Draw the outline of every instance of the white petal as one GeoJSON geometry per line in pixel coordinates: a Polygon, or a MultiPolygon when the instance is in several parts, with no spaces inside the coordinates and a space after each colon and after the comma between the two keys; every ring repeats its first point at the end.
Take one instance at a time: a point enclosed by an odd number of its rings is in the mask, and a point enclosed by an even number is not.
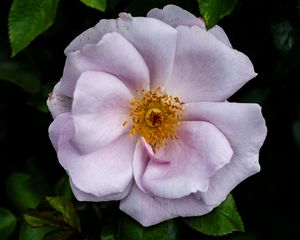
{"type": "Polygon", "coordinates": [[[190,121],[207,121],[214,125],[223,133],[230,143],[234,153],[232,160],[217,172],[214,177],[211,178],[209,188],[207,192],[201,194],[202,197],[207,204],[217,204],[224,200],[227,195],[235,186],[248,177],[256,173],[261,169],[258,161],[259,151],[265,139],[267,131],[264,119],[263,119],[260,106],[256,104],[242,104],[225,102],[219,103],[201,102],[203,103],[192,103],[186,104],[185,109],[184,119],[190,121]]]}
{"type": "Polygon", "coordinates": [[[70,113],[61,113],[56,117],[50,125],[48,130],[49,134],[49,137],[56,151],[58,150],[58,143],[60,134],[62,130],[65,125],[71,118],[70,113]]]}
{"type": "MultiPolygon", "coordinates": [[[[170,25],[175,28],[181,25],[190,27],[193,26],[197,26],[203,29],[206,29],[204,21],[200,18],[198,18],[189,12],[177,6],[173,5],[168,5],[161,9],[155,8],[149,11],[147,15],[149,17],[155,18],[160,20],[170,25]]],[[[219,40],[228,46],[231,47],[230,41],[229,40],[226,34],[220,26],[216,25],[214,27],[207,31],[219,40]]]]}
{"type": "Polygon", "coordinates": [[[137,186],[133,185],[132,189],[128,196],[120,202],[120,209],[132,217],[139,222],[145,227],[160,223],[160,222],[177,217],[200,216],[206,214],[212,210],[214,206],[210,206],[205,204],[202,200],[198,200],[195,196],[191,195],[183,198],[175,199],[166,199],[153,196],[150,196],[139,190],[137,186]]]}
{"type": "Polygon", "coordinates": [[[151,82],[151,87],[152,89],[162,85],[170,78],[173,66],[177,36],[177,31],[170,26],[156,19],[140,17],[131,17],[129,14],[121,13],[119,18],[115,20],[102,20],[93,28],[89,29],[80,35],[70,44],[66,50],[67,53],[76,50],[80,50],[85,45],[91,43],[96,43],[101,40],[104,35],[109,32],[118,32],[130,42],[139,52],[146,63],[149,70],[151,82]]]}
{"type": "Polygon", "coordinates": [[[79,51],[68,53],[61,85],[59,90],[62,95],[73,96],[73,92],[77,81],[81,74],[86,71],[94,71],[110,73],[120,79],[134,94],[137,89],[144,89],[148,90],[150,82],[149,73],[148,69],[141,55],[132,44],[127,41],[124,37],[117,33],[108,33],[96,44],[87,44],[79,51]]]}
{"type": "Polygon", "coordinates": [[[168,5],[161,9],[155,8],[150,10],[147,15],[147,17],[150,17],[158,19],[170,25],[175,28],[179,26],[179,25],[190,26],[197,26],[201,28],[205,29],[205,25],[203,21],[200,19],[195,17],[194,15],[187,11],[177,6],[173,5],[168,5]]]}
{"type": "MultiPolygon", "coordinates": [[[[148,154],[148,161],[144,159],[140,159],[140,161],[147,161],[141,180],[144,188],[156,196],[167,198],[179,198],[198,192],[204,192],[208,189],[210,177],[214,176],[216,172],[226,164],[230,162],[232,155],[232,150],[225,136],[214,126],[207,122],[194,121],[192,122],[182,122],[178,130],[178,140],[169,141],[166,146],[162,146],[155,154],[155,158],[148,154]]],[[[134,165],[134,171],[136,170],[134,165]]]]}
{"type": "Polygon", "coordinates": [[[107,144],[113,141],[124,133],[129,132],[130,124],[124,126],[123,123],[130,118],[130,102],[133,98],[133,97],[127,87],[117,78],[109,74],[101,72],[84,72],[79,79],[75,90],[72,111],[72,116],[74,123],[75,131],[75,135],[71,142],[83,153],[88,153],[94,151],[107,144]]]}
{"type": "Polygon", "coordinates": [[[98,197],[92,194],[84,192],[79,189],[72,183],[71,178],[70,181],[70,185],[75,198],[79,201],[99,202],[108,201],[119,200],[124,198],[127,196],[131,189],[131,184],[128,185],[126,189],[122,192],[114,193],[110,195],[106,195],[103,197],[98,197]]]}
{"type": "Polygon", "coordinates": [[[59,93],[58,93],[61,83],[61,81],[59,81],[55,86],[52,93],[50,93],[48,98],[47,101],[47,105],[51,113],[53,118],[56,118],[60,113],[64,113],[69,112],[71,111],[72,99],[72,98],[66,96],[59,93]]]}
{"type": "Polygon", "coordinates": [[[90,154],[81,155],[68,141],[74,136],[74,130],[72,122],[71,120],[65,126],[61,133],[58,144],[58,157],[60,164],[64,167],[71,179],[73,184],[82,192],[93,195],[102,199],[111,200],[116,200],[115,196],[124,196],[132,182],[133,177],[132,170],[132,163],[133,155],[136,143],[136,139],[130,138],[128,134],[123,135],[110,144],[103,147],[97,151],[90,154]],[[113,199],[109,199],[110,196],[113,199]]]}
{"type": "Polygon", "coordinates": [[[178,39],[174,67],[172,77],[167,83],[166,90],[169,94],[179,97],[181,101],[189,102],[200,101],[224,101],[233,94],[249,80],[256,76],[251,62],[247,56],[225,45],[201,28],[195,27],[187,28],[189,27],[178,26],[178,39]]]}

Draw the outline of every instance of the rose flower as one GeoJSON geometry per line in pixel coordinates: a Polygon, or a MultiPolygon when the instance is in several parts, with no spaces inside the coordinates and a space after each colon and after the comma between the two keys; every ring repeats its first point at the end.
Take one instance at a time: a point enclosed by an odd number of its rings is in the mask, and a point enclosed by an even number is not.
{"type": "Polygon", "coordinates": [[[54,120],[49,129],[50,138],[58,156],[59,161],[69,175],[71,187],[76,198],[80,201],[99,201],[120,200],[120,209],[145,226],[149,226],[174,217],[199,216],[207,213],[220,204],[237,184],[260,170],[258,159],[259,153],[267,132],[260,105],[232,103],[225,101],[248,81],[256,76],[251,62],[247,56],[233,48],[223,30],[218,25],[207,31],[202,20],[175,5],[169,5],[162,9],[152,9],[146,17],[134,17],[122,12],[118,19],[102,20],[94,27],[87,30],[72,41],[65,51],[67,57],[62,78],[55,87],[47,102],[54,120]]]}

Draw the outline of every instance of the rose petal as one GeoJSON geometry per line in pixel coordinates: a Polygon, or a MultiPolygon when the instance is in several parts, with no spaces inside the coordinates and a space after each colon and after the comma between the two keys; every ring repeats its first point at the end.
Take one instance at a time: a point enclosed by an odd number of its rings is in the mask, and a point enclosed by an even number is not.
{"type": "Polygon", "coordinates": [[[166,87],[166,91],[173,96],[178,96],[181,100],[186,102],[195,101],[224,101],[239,89],[243,85],[252,78],[256,76],[252,64],[247,56],[223,44],[204,30],[195,26],[191,28],[181,26],[177,27],[178,35],[177,47],[174,66],[172,77],[167,83],[166,87]]]}
{"type": "Polygon", "coordinates": [[[123,126],[124,121],[130,118],[130,102],[133,98],[133,97],[127,87],[117,78],[109,74],[101,72],[84,72],[79,79],[75,90],[72,111],[72,116],[74,123],[75,131],[75,135],[72,139],[72,143],[83,153],[88,153],[94,151],[118,138],[122,134],[129,131],[130,124],[123,126]]]}
{"type": "Polygon", "coordinates": [[[137,186],[133,185],[132,189],[128,196],[120,202],[120,209],[135,219],[139,222],[145,227],[153,225],[161,222],[165,220],[181,216],[182,217],[194,216],[198,216],[203,215],[211,211],[215,206],[211,206],[207,205],[202,201],[198,199],[192,195],[186,197],[175,199],[167,199],[156,197],[150,196],[139,190],[137,186]]]}
{"type": "MultiPolygon", "coordinates": [[[[195,17],[194,15],[187,11],[177,6],[173,5],[168,5],[161,9],[155,8],[149,11],[147,15],[149,17],[155,18],[160,20],[170,25],[175,28],[181,25],[190,27],[193,26],[197,26],[203,29],[206,29],[204,21],[200,18],[195,17]]],[[[228,46],[231,47],[230,41],[229,40],[226,34],[220,26],[216,25],[207,32],[210,33],[216,37],[217,39],[221,41],[228,46]]]]}
{"type": "Polygon", "coordinates": [[[70,181],[70,185],[73,193],[75,197],[78,201],[84,201],[97,202],[108,201],[119,200],[124,198],[127,196],[131,189],[132,185],[130,183],[127,187],[123,192],[118,193],[114,193],[110,195],[106,195],[103,197],[98,197],[92,194],[84,192],[79,189],[75,186],[71,180],[70,181]]]}
{"type": "Polygon", "coordinates": [[[150,155],[152,160],[155,159],[155,161],[157,161],[161,163],[166,163],[169,161],[160,160],[162,159],[157,159],[152,150],[151,146],[148,145],[144,139],[145,138],[140,138],[138,142],[137,143],[136,148],[134,153],[133,164],[133,170],[135,182],[139,188],[141,190],[147,193],[148,191],[144,188],[142,178],[148,163],[150,160],[150,155]]]}
{"type": "MultiPolygon", "coordinates": [[[[194,122],[182,122],[178,131],[179,140],[169,141],[168,145],[161,147],[155,155],[155,159],[148,153],[148,161],[144,159],[134,160],[133,166],[134,176],[140,176],[142,183],[137,180],[137,185],[142,185],[145,189],[154,195],[165,198],[180,198],[199,191],[206,192],[209,184],[209,178],[215,174],[215,172],[229,162],[232,156],[232,150],[227,140],[219,130],[211,124],[206,122],[194,122]],[[144,169],[135,165],[140,161],[147,161],[146,166],[144,169]],[[156,158],[162,160],[157,162],[156,158]]],[[[145,158],[145,155],[138,156],[145,158]]]]}
{"type": "Polygon", "coordinates": [[[133,177],[132,172],[132,161],[136,140],[135,138],[130,138],[128,134],[124,134],[110,144],[103,147],[97,151],[90,154],[82,155],[71,145],[69,141],[74,135],[74,129],[71,119],[63,129],[60,136],[58,144],[58,158],[60,163],[66,170],[76,188],[85,193],[94,195],[96,197],[103,198],[107,200],[109,196],[113,196],[111,200],[116,200],[115,196],[123,196],[128,190],[129,185],[131,185],[133,177]]]}
{"type": "Polygon", "coordinates": [[[144,189],[142,181],[143,174],[145,170],[150,159],[148,152],[143,143],[142,139],[138,139],[140,140],[137,142],[134,154],[133,163],[133,173],[135,182],[139,189],[146,193],[147,192],[146,189],[144,189]]]}
{"type": "Polygon", "coordinates": [[[48,131],[50,140],[56,151],[58,150],[58,144],[59,138],[61,131],[66,123],[71,119],[69,111],[68,113],[62,113],[57,116],[50,125],[48,131]]]}
{"type": "Polygon", "coordinates": [[[208,32],[215,36],[215,37],[229,47],[233,47],[232,46],[225,32],[220,26],[216,25],[215,26],[208,30],[208,32]]]}
{"type": "Polygon", "coordinates": [[[147,15],[147,17],[155,18],[160,20],[166,23],[175,28],[180,25],[189,26],[197,26],[201,28],[205,29],[205,25],[203,21],[201,19],[197,18],[191,13],[177,6],[173,5],[168,5],[161,9],[155,8],[150,10],[147,15]]]}
{"type": "Polygon", "coordinates": [[[119,19],[123,20],[122,24],[123,24],[122,28],[119,28],[118,31],[119,32],[134,45],[141,54],[147,65],[149,70],[151,80],[150,85],[151,89],[161,86],[170,78],[173,66],[176,46],[177,36],[177,31],[168,25],[162,22],[155,19],[150,18],[136,17],[134,18],[127,14],[121,14],[119,19]]]}
{"type": "Polygon", "coordinates": [[[263,119],[260,106],[256,104],[242,104],[225,102],[221,103],[201,102],[203,103],[190,103],[185,105],[185,109],[184,120],[191,121],[206,121],[216,126],[226,137],[230,143],[234,153],[231,162],[218,171],[211,179],[209,188],[207,192],[201,194],[204,200],[208,204],[215,204],[221,202],[233,188],[246,178],[258,172],[260,168],[258,161],[259,150],[265,139],[267,131],[264,119],[263,119]]]}
{"type": "Polygon", "coordinates": [[[136,49],[124,37],[117,33],[108,33],[96,44],[89,44],[85,46],[79,51],[68,54],[61,85],[59,90],[62,95],[72,96],[76,82],[82,72],[89,71],[100,71],[112,74],[122,80],[127,87],[133,92],[138,89],[149,89],[149,84],[150,82],[148,69],[143,59],[136,49]]]}
{"type": "Polygon", "coordinates": [[[61,113],[69,112],[71,111],[72,99],[72,98],[62,95],[61,96],[58,92],[59,87],[60,89],[61,81],[59,81],[55,86],[52,93],[50,93],[48,98],[47,100],[47,104],[48,108],[51,113],[52,117],[55,118],[61,113]]]}
{"type": "Polygon", "coordinates": [[[116,20],[114,19],[103,19],[98,22],[95,27],[92,27],[86,30],[76,37],[66,48],[64,52],[67,55],[72,52],[74,52],[82,49],[85,45],[90,44],[95,44],[99,42],[103,37],[105,34],[109,33],[116,32],[117,28],[116,20]]]}
{"type": "Polygon", "coordinates": [[[115,20],[102,20],[93,28],[86,31],[80,35],[70,44],[66,50],[68,52],[81,49],[85,45],[91,43],[95,43],[102,39],[105,33],[112,32],[118,32],[124,37],[136,48],[143,58],[146,63],[149,70],[151,81],[151,87],[152,89],[162,85],[170,78],[173,66],[177,37],[177,31],[170,26],[156,19],[151,18],[137,17],[133,18],[129,14],[121,13],[119,18],[115,20]]]}

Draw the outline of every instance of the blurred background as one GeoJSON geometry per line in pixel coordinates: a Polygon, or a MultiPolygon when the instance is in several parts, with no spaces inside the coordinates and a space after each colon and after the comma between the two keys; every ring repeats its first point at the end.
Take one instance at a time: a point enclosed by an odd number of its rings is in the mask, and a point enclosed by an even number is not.
{"type": "MultiPolygon", "coordinates": [[[[262,168],[261,172],[241,183],[233,192],[237,207],[244,222],[246,232],[230,234],[221,239],[300,239],[300,200],[299,196],[300,154],[300,0],[238,0],[230,15],[222,18],[218,23],[226,32],[234,48],[248,55],[252,61],[258,76],[247,84],[229,100],[239,102],[255,102],[261,105],[268,128],[267,140],[261,150],[260,161],[262,168]]],[[[16,225],[12,228],[9,239],[43,239],[43,234],[48,230],[28,230],[22,219],[22,214],[25,209],[41,207],[46,196],[64,195],[72,199],[65,175],[57,160],[55,152],[48,138],[48,127],[52,120],[45,104],[48,94],[62,75],[65,60],[64,49],[78,34],[97,23],[101,18],[116,18],[119,12],[126,11],[135,16],[144,16],[153,7],[162,7],[169,3],[178,5],[200,17],[199,7],[197,0],[135,0],[119,0],[107,1],[106,11],[101,11],[87,6],[78,0],[63,0],[57,1],[56,15],[53,16],[53,24],[36,37],[27,47],[19,51],[16,45],[14,53],[18,52],[13,58],[8,31],[8,18],[12,1],[2,0],[0,4],[0,208],[7,210],[16,218],[16,225]]],[[[72,236],[70,239],[100,239],[101,224],[106,220],[92,213],[94,206],[81,205],[73,199],[74,204],[83,210],[80,216],[84,235],[72,236]]],[[[180,228],[179,239],[220,239],[202,235],[182,224],[180,228]]],[[[111,203],[111,206],[102,206],[104,214],[116,216],[122,214],[117,209],[117,204],[111,203]]],[[[3,240],[8,237],[2,234],[3,240]]],[[[23,1],[30,3],[34,0],[23,1]]],[[[55,239],[68,239],[61,237],[55,239]]]]}

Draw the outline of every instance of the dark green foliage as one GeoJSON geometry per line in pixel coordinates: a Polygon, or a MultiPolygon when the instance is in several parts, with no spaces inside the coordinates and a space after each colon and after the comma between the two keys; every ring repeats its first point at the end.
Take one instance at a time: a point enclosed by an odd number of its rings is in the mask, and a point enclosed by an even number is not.
{"type": "Polygon", "coordinates": [[[68,199],[72,199],[73,195],[70,185],[69,181],[68,176],[64,175],[57,183],[55,189],[55,194],[58,196],[62,196],[68,199]]]}
{"type": "Polygon", "coordinates": [[[300,149],[300,120],[296,121],[293,125],[293,133],[295,141],[299,147],[300,149]]]}
{"type": "Polygon", "coordinates": [[[0,239],[5,240],[12,234],[15,229],[17,220],[15,216],[8,210],[4,208],[0,208],[0,239]]]}
{"type": "Polygon", "coordinates": [[[52,25],[55,17],[57,8],[58,0],[14,0],[10,10],[9,17],[9,32],[10,40],[12,48],[12,56],[16,55],[20,51],[29,45],[30,42],[52,25]]]}
{"type": "Polygon", "coordinates": [[[278,22],[273,24],[272,27],[272,32],[274,41],[274,45],[276,46],[278,50],[283,52],[287,52],[290,50],[291,50],[295,43],[295,33],[293,28],[288,20],[283,20],[285,21],[278,22]]]}
{"type": "Polygon", "coordinates": [[[45,190],[35,178],[26,173],[17,172],[10,175],[7,179],[7,183],[6,188],[7,194],[11,201],[17,208],[21,210],[25,210],[29,208],[36,208],[44,197],[46,193],[45,190]]]}
{"type": "Polygon", "coordinates": [[[208,30],[218,23],[219,20],[228,15],[232,12],[238,0],[221,0],[223,1],[217,0],[198,0],[201,14],[203,15],[208,30]]]}
{"type": "Polygon", "coordinates": [[[230,193],[221,205],[220,205],[211,212],[203,216],[199,217],[188,218],[184,219],[185,224],[186,223],[194,229],[198,231],[207,235],[216,236],[220,236],[225,235],[234,231],[239,231],[244,232],[244,228],[243,223],[235,205],[234,199],[230,193]]]}
{"type": "Polygon", "coordinates": [[[107,1],[105,0],[79,0],[82,2],[86,5],[92,8],[94,8],[101,11],[105,11],[107,3],[107,1]]]}
{"type": "Polygon", "coordinates": [[[41,234],[44,240],[59,239],[69,239],[71,236],[80,234],[80,227],[77,214],[75,208],[70,200],[66,198],[61,196],[55,197],[47,197],[46,199],[48,203],[51,207],[51,209],[43,209],[39,210],[31,209],[27,210],[23,215],[23,217],[26,223],[24,226],[27,231],[29,231],[33,228],[41,229],[42,232],[37,232],[37,234],[41,234]],[[44,227],[48,227],[47,231],[43,231],[44,227]]]}
{"type": "Polygon", "coordinates": [[[52,228],[48,227],[44,227],[38,228],[32,227],[25,223],[23,223],[20,228],[19,235],[19,240],[43,240],[45,235],[53,230],[52,228]]]}
{"type": "Polygon", "coordinates": [[[119,229],[120,235],[119,239],[142,240],[162,239],[167,240],[174,240],[178,239],[177,236],[177,227],[174,221],[173,220],[167,221],[157,225],[145,228],[135,221],[129,217],[128,216],[124,216],[123,220],[119,229]]]}
{"type": "Polygon", "coordinates": [[[40,80],[39,75],[36,69],[31,69],[31,66],[27,64],[28,63],[21,61],[9,60],[7,61],[1,61],[0,64],[0,78],[1,80],[5,80],[13,83],[24,89],[26,91],[35,93],[39,88],[39,86],[40,80]]]}
{"type": "Polygon", "coordinates": [[[69,230],[55,230],[57,231],[52,231],[45,234],[44,236],[44,240],[64,240],[71,239],[72,234],[73,236],[73,231],[69,230]]]}
{"type": "Polygon", "coordinates": [[[28,210],[23,214],[24,220],[25,218],[26,223],[32,227],[44,227],[46,226],[51,227],[64,228],[68,228],[68,226],[63,219],[62,216],[53,211],[45,211],[41,212],[36,210],[28,210]]]}
{"type": "Polygon", "coordinates": [[[15,58],[10,58],[9,50],[4,42],[0,40],[0,80],[8,81],[20,87],[24,90],[30,93],[35,93],[39,90],[40,86],[40,74],[39,70],[30,57],[25,55],[15,58]]]}
{"type": "Polygon", "coordinates": [[[2,193],[0,199],[0,240],[85,240],[135,240],[162,239],[166,240],[185,239],[226,239],[231,240],[300,239],[299,223],[300,199],[297,193],[299,185],[300,133],[300,96],[299,92],[300,66],[300,0],[291,1],[281,0],[271,1],[249,0],[100,0],[89,1],[85,0],[3,0],[0,5],[0,183],[2,193]],[[260,153],[261,172],[238,186],[234,193],[239,215],[231,195],[217,208],[205,216],[185,219],[179,218],[146,228],[118,210],[118,202],[88,203],[79,202],[74,199],[67,176],[57,160],[57,156],[48,138],[48,127],[52,120],[46,105],[47,96],[62,74],[65,61],[63,50],[79,33],[94,25],[102,18],[116,18],[120,12],[128,11],[134,16],[144,16],[152,8],[157,7],[161,8],[167,4],[176,4],[204,19],[208,29],[218,24],[224,28],[234,48],[245,53],[252,61],[258,76],[229,99],[229,101],[260,104],[268,126],[268,137],[260,153]],[[240,219],[241,215],[245,225],[245,231],[240,219]]]}
{"type": "Polygon", "coordinates": [[[71,201],[63,197],[61,197],[57,196],[59,197],[47,197],[47,200],[50,205],[58,212],[60,213],[64,221],[72,227],[75,228],[79,228],[76,218],[76,211],[71,201]]]}

